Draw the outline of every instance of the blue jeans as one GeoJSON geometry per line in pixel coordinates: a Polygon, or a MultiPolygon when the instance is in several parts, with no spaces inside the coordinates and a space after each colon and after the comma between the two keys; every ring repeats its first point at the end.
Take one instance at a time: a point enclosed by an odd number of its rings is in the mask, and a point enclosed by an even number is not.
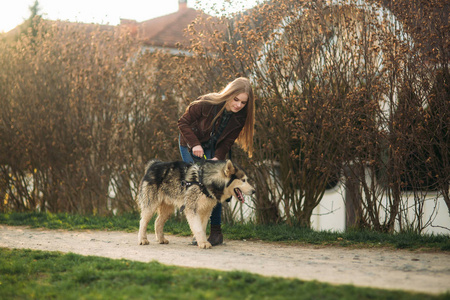
{"type": "MultiPolygon", "coordinates": [[[[221,221],[222,205],[221,203],[218,203],[214,208],[210,217],[211,225],[221,225],[221,221]]],[[[187,163],[192,163],[194,162],[190,152],[189,152],[188,148],[183,146],[179,145],[180,151],[181,156],[183,161],[187,163]]],[[[214,158],[213,157],[214,153],[214,149],[206,149],[204,151],[207,158],[208,159],[214,158]]]]}

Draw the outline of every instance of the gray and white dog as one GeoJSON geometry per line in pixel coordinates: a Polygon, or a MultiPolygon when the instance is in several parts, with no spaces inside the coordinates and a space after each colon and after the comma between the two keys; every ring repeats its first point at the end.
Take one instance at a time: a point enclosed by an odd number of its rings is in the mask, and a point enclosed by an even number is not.
{"type": "Polygon", "coordinates": [[[138,238],[139,245],[148,245],[147,232],[147,224],[157,211],[158,216],[155,222],[156,241],[161,244],[169,244],[168,240],[164,238],[163,228],[165,223],[176,208],[184,211],[191,230],[200,249],[212,248],[206,237],[206,229],[209,218],[214,207],[219,202],[223,202],[233,196],[244,203],[244,195],[252,195],[256,191],[249,183],[245,172],[230,160],[222,161],[207,160],[197,164],[189,164],[181,161],[167,162],[152,160],[147,164],[145,174],[140,183],[136,200],[139,207],[141,217],[138,238]]]}

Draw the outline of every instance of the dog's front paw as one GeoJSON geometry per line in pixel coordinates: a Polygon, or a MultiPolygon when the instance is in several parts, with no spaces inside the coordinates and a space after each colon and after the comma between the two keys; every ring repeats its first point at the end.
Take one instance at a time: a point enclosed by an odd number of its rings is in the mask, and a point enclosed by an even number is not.
{"type": "Polygon", "coordinates": [[[139,244],[140,245],[149,245],[149,243],[148,239],[144,238],[142,239],[140,239],[139,244]]]}
{"type": "Polygon", "coordinates": [[[210,244],[208,241],[203,243],[198,242],[198,247],[201,249],[208,249],[212,248],[211,242],[210,244]]]}
{"type": "Polygon", "coordinates": [[[164,238],[156,241],[160,243],[158,244],[169,244],[169,241],[166,239],[164,238]]]}

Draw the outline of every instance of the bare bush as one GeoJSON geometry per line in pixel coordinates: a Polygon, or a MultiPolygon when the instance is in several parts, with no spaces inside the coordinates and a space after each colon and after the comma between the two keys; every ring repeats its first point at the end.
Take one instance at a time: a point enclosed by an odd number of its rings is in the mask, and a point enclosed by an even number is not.
{"type": "MultiPolygon", "coordinates": [[[[348,209],[354,217],[347,225],[375,229],[381,231],[393,231],[395,224],[401,225],[408,208],[401,202],[405,195],[406,177],[413,178],[417,220],[421,214],[420,204],[428,194],[422,180],[427,176],[438,180],[437,171],[443,178],[443,194],[448,193],[448,176],[430,166],[433,155],[438,162],[446,162],[446,128],[437,129],[429,124],[432,107],[428,100],[447,97],[445,88],[430,92],[430,78],[435,77],[445,86],[444,76],[433,75],[443,66],[445,76],[448,69],[448,59],[441,62],[430,59],[430,53],[425,53],[422,45],[413,39],[425,36],[418,27],[427,20],[412,26],[411,13],[418,4],[403,2],[401,6],[408,6],[409,10],[389,9],[375,2],[350,1],[343,3],[296,1],[265,2],[252,10],[231,19],[223,19],[211,29],[202,30],[191,28],[195,53],[202,58],[210,73],[208,77],[220,81],[222,77],[240,75],[249,76],[254,81],[259,99],[257,110],[257,150],[252,165],[258,188],[261,192],[255,201],[256,219],[262,222],[284,222],[309,226],[312,209],[321,201],[327,182],[340,174],[346,179],[348,209]],[[427,161],[426,171],[412,167],[427,161]],[[430,131],[440,136],[430,143],[430,131]],[[279,165],[279,173],[274,171],[274,161],[279,165]],[[411,163],[408,157],[414,157],[415,163],[411,163]]],[[[435,17],[442,25],[430,25],[440,36],[432,41],[438,58],[447,57],[448,48],[445,30],[446,19],[435,17]]],[[[441,110],[435,121],[440,124],[446,119],[448,108],[441,106],[441,110]]],[[[413,220],[405,222],[421,231],[425,224],[413,220]]],[[[448,6],[435,1],[436,5],[448,10],[448,6]]]]}
{"type": "MultiPolygon", "coordinates": [[[[126,34],[108,27],[78,26],[62,23],[44,24],[15,42],[0,41],[0,103],[2,107],[0,129],[0,185],[1,209],[110,213],[112,209],[129,210],[134,208],[133,199],[145,161],[150,158],[179,159],[176,121],[186,105],[202,94],[219,90],[235,76],[246,76],[252,80],[257,98],[255,153],[251,159],[238,148],[233,148],[233,158],[249,170],[256,183],[258,194],[254,201],[255,220],[260,223],[282,223],[309,227],[312,211],[320,203],[329,182],[342,179],[346,188],[347,226],[391,232],[396,228],[421,232],[431,221],[423,219],[424,200],[443,196],[450,211],[449,187],[450,165],[449,151],[450,97],[448,4],[444,1],[309,1],[278,0],[265,2],[244,13],[216,18],[200,17],[186,31],[191,36],[190,55],[173,56],[165,52],[141,53],[126,34]]],[[[238,209],[226,211],[227,220],[232,221],[238,209]]]]}
{"type": "MultiPolygon", "coordinates": [[[[143,164],[139,166],[139,175],[134,165],[150,157],[173,156],[175,144],[174,132],[176,117],[176,105],[170,94],[163,97],[160,86],[160,81],[147,75],[151,59],[139,56],[139,68],[132,62],[136,51],[128,38],[109,27],[64,23],[52,23],[42,22],[35,36],[25,34],[14,44],[2,44],[1,64],[4,71],[1,84],[2,114],[1,138],[2,142],[1,170],[2,174],[2,192],[8,194],[7,205],[11,209],[61,211],[88,213],[107,213],[111,207],[110,195],[117,194],[121,209],[133,207],[130,180],[134,179],[134,186],[143,168],[143,164]],[[117,190],[112,194],[112,187],[117,190]]],[[[157,58],[155,66],[162,64],[157,58]]]]}

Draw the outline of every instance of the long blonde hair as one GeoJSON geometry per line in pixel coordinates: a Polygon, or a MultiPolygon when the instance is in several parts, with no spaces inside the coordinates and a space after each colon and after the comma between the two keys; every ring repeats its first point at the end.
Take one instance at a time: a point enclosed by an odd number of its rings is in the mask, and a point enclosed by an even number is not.
{"type": "MultiPolygon", "coordinates": [[[[237,144],[248,153],[249,157],[252,157],[253,151],[253,141],[255,118],[255,113],[254,96],[250,80],[244,77],[239,77],[231,82],[222,90],[218,93],[210,93],[202,96],[197,100],[192,102],[189,106],[199,102],[204,101],[216,105],[225,102],[229,102],[233,101],[235,97],[242,93],[246,93],[248,96],[248,100],[246,106],[242,109],[246,109],[247,114],[245,123],[236,141],[237,144]]],[[[214,124],[218,118],[222,115],[227,103],[222,108],[217,114],[215,118],[213,119],[212,124],[214,124]]]]}

